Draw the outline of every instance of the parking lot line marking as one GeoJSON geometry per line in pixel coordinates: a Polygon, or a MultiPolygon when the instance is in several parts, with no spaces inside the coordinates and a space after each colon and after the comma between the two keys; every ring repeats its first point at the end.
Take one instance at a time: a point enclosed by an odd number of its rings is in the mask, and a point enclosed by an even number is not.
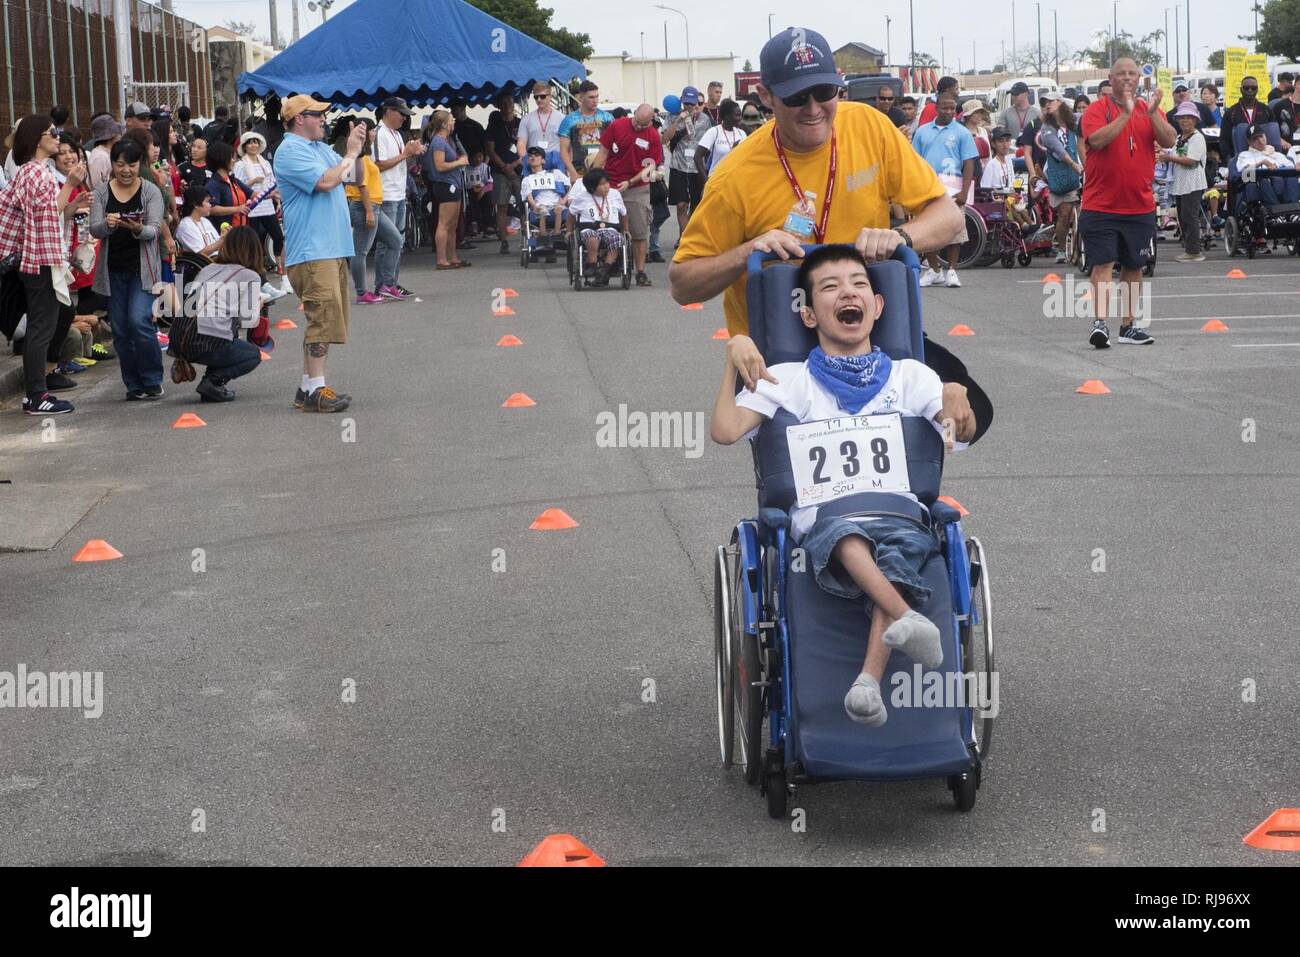
{"type": "MultiPolygon", "coordinates": [[[[1293,319],[1300,318],[1291,312],[1287,314],[1259,315],[1233,316],[1227,314],[1222,318],[1230,318],[1236,321],[1250,319],[1293,319]]],[[[1213,318],[1221,318],[1216,316],[1186,316],[1184,317],[1152,317],[1151,321],[1203,321],[1213,318]]]]}
{"type": "Polygon", "coordinates": [[[1271,348],[1286,347],[1296,347],[1300,348],[1300,342],[1290,342],[1288,343],[1267,343],[1231,344],[1235,348],[1258,348],[1267,347],[1271,348]]]}
{"type": "Polygon", "coordinates": [[[1294,290],[1266,292],[1233,292],[1188,294],[1184,293],[1176,294],[1152,294],[1149,298],[1156,299],[1179,298],[1198,298],[1256,296],[1293,296],[1300,295],[1300,291],[1294,290]]]}
{"type": "MultiPolygon", "coordinates": [[[[1163,275],[1152,277],[1144,277],[1153,281],[1162,281],[1167,280],[1181,283],[1188,280],[1210,280],[1221,281],[1226,277],[1216,274],[1208,274],[1202,275],[1190,274],[1188,275],[1163,275]]],[[[1295,278],[1296,273],[1294,271],[1281,273],[1252,273],[1246,278],[1251,279],[1274,277],[1281,278],[1295,278]]],[[[1041,279],[1031,279],[1027,280],[1016,280],[1016,284],[1025,284],[1042,285],[1041,279]]],[[[1085,275],[1080,275],[1076,273],[1076,283],[1088,282],[1089,278],[1085,275]]]]}

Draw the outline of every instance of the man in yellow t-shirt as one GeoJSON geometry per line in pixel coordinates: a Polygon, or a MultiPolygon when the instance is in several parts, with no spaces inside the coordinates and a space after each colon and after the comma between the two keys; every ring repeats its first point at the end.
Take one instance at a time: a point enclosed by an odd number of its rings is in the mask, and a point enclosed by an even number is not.
{"type": "MultiPolygon", "coordinates": [[[[769,40],[761,52],[762,81],[756,92],[775,117],[744,140],[710,178],[668,270],[671,295],[680,304],[704,301],[724,292],[724,313],[732,339],[728,346],[748,388],[768,372],[748,333],[745,278],[747,257],[754,251],[775,253],[784,259],[802,257],[801,239],[782,228],[800,192],[815,194],[812,219],[816,242],[853,243],[870,262],[889,258],[900,244],[909,244],[919,253],[943,247],[964,222],[964,216],[931,169],[883,114],[871,106],[837,99],[845,83],[836,71],[828,42],[815,31],[791,27],[769,40]],[[901,205],[914,216],[903,228],[889,229],[889,203],[901,205]],[[829,212],[825,209],[834,153],[834,167],[829,212]]],[[[977,430],[963,384],[945,385],[944,415],[955,419],[958,438],[966,442],[977,430]]]]}

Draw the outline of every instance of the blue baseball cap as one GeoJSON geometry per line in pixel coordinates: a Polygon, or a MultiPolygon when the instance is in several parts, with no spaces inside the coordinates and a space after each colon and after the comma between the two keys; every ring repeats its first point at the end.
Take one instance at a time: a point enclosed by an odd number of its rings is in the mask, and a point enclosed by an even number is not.
{"type": "Polygon", "coordinates": [[[829,44],[820,33],[802,28],[788,28],[768,40],[760,54],[761,79],[764,86],[776,97],[788,97],[814,86],[829,84],[842,88],[845,84],[836,67],[829,44]]]}
{"type": "Polygon", "coordinates": [[[701,92],[696,88],[692,86],[688,86],[683,89],[680,99],[681,103],[685,105],[699,104],[703,102],[704,98],[701,92]]]}

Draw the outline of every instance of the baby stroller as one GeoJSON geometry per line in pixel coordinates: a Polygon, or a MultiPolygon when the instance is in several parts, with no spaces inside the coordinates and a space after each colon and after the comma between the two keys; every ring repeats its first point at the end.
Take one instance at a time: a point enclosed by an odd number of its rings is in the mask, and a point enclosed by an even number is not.
{"type": "MultiPolygon", "coordinates": [[[[786,428],[798,420],[783,411],[761,425],[751,443],[758,491],[758,516],[741,520],[715,555],[715,669],[718,729],[723,767],[740,764],[747,783],[759,785],[772,818],[783,817],[796,785],[846,779],[885,781],[936,777],[944,779],[960,811],[972,810],[989,750],[994,711],[977,712],[963,693],[932,707],[891,707],[888,723],[870,731],[846,717],[843,693],[859,672],[867,627],[862,605],[823,592],[789,531],[796,490],[786,428]]],[[[920,501],[887,492],[862,492],[822,505],[823,513],[850,516],[891,513],[917,523],[936,539],[938,552],[921,571],[933,595],[919,611],[940,627],[944,657],[940,671],[930,673],[955,688],[968,673],[994,682],[991,594],[985,552],[978,539],[965,537],[957,511],[937,499],[943,463],[943,441],[930,423],[919,417],[902,417],[903,448],[911,491],[920,501]]],[[[790,308],[798,267],[758,252],[748,259],[749,332],[768,365],[805,359],[817,339],[790,308]]],[[[895,359],[923,356],[918,259],[910,249],[900,248],[892,260],[869,266],[871,283],[886,304],[871,333],[872,342],[895,359]]],[[[882,692],[918,677],[920,666],[894,651],[881,684],[882,692]]]]}

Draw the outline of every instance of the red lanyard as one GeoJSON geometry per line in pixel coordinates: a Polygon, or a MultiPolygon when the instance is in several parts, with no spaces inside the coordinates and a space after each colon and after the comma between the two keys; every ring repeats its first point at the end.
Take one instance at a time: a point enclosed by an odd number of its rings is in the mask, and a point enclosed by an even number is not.
{"type": "Polygon", "coordinates": [[[606,222],[605,215],[605,211],[608,201],[602,203],[593,193],[592,198],[593,206],[597,213],[599,221],[603,224],[606,222]]]}
{"type": "MultiPolygon", "coordinates": [[[[814,241],[821,244],[824,239],[833,197],[833,192],[837,168],[837,141],[835,133],[832,128],[830,148],[829,170],[822,211],[814,232],[814,241]]],[[[774,128],[773,139],[778,158],[799,202],[806,205],[805,195],[788,162],[781,144],[779,130],[774,128]]]]}
{"type": "Polygon", "coordinates": [[[549,118],[553,115],[553,111],[546,113],[545,121],[542,120],[542,114],[539,110],[537,114],[538,118],[538,124],[543,135],[546,134],[549,123],[549,118]]]}
{"type": "Polygon", "coordinates": [[[1257,108],[1251,108],[1249,109],[1243,106],[1242,109],[1247,124],[1253,124],[1255,115],[1257,111],[1257,108]]]}

